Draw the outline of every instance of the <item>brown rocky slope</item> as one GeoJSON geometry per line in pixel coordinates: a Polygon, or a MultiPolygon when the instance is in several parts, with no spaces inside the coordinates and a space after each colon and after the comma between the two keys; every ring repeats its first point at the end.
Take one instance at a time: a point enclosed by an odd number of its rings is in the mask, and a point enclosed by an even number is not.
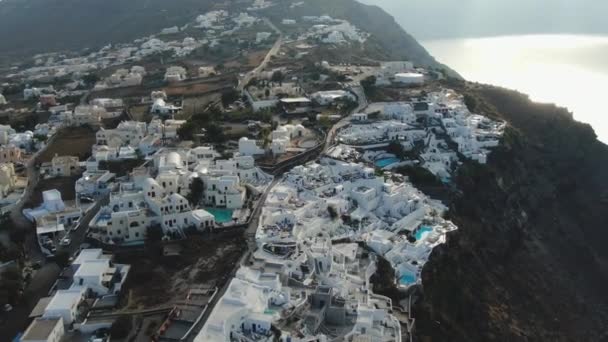
{"type": "Polygon", "coordinates": [[[449,244],[435,250],[423,273],[424,293],[417,303],[415,313],[418,339],[424,341],[608,341],[608,250],[605,246],[608,238],[608,147],[598,141],[590,126],[574,121],[566,110],[550,105],[535,104],[522,94],[494,87],[452,81],[446,84],[467,94],[467,103],[475,111],[507,120],[510,126],[500,147],[492,153],[487,166],[468,163],[461,167],[455,180],[458,190],[452,200],[449,215],[460,229],[449,237],[449,244]]]}

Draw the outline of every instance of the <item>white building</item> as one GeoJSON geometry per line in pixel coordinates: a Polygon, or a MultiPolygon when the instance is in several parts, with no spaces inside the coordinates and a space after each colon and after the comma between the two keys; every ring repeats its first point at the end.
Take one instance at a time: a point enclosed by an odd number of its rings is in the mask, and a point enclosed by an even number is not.
{"type": "Polygon", "coordinates": [[[172,26],[174,27],[165,28],[161,30],[160,34],[163,35],[167,35],[179,33],[179,28],[176,26],[172,26]]]}
{"type": "Polygon", "coordinates": [[[128,146],[137,147],[141,139],[143,139],[147,134],[147,126],[145,122],[129,121],[123,121],[114,129],[107,129],[101,128],[96,134],[96,141],[97,145],[105,145],[111,148],[116,148],[124,146],[128,146]]]}
{"type": "Polygon", "coordinates": [[[82,288],[66,290],[58,290],[52,298],[44,311],[43,318],[62,318],[64,325],[69,325],[81,318],[80,315],[80,305],[85,299],[86,288],[82,286],[82,288]]]}
{"type": "Polygon", "coordinates": [[[94,161],[95,167],[94,171],[87,169],[80,178],[76,181],[75,186],[76,195],[79,197],[86,196],[96,198],[104,195],[108,193],[112,190],[115,174],[105,170],[100,170],[96,169],[97,163],[94,161]]]}
{"type": "Polygon", "coordinates": [[[287,125],[280,126],[271,133],[271,151],[275,156],[283,154],[287,152],[287,150],[290,146],[293,139],[300,138],[304,136],[307,131],[305,127],[300,124],[296,125],[287,124],[287,125]]]}
{"type": "Polygon", "coordinates": [[[311,99],[321,106],[326,106],[334,103],[339,100],[347,99],[352,101],[356,101],[356,98],[351,92],[343,90],[333,90],[329,91],[321,91],[311,94],[311,99]]]}
{"type": "Polygon", "coordinates": [[[151,108],[151,113],[161,115],[172,115],[177,114],[182,111],[182,107],[173,105],[174,104],[167,104],[165,100],[161,98],[156,98],[158,99],[155,99],[153,104],[151,108]]]}
{"type": "Polygon", "coordinates": [[[147,235],[147,229],[158,224],[165,235],[176,234],[183,237],[184,229],[192,227],[199,230],[214,228],[214,216],[202,209],[192,210],[187,200],[182,196],[176,193],[168,195],[160,184],[151,178],[146,178],[139,184],[123,184],[120,192],[111,194],[108,206],[102,208],[92,221],[91,225],[100,240],[105,243],[112,244],[132,243],[144,241],[147,235]]]}
{"type": "Polygon", "coordinates": [[[218,73],[215,68],[216,67],[210,66],[201,66],[200,68],[199,66],[198,73],[199,77],[203,77],[203,78],[207,77],[216,76],[218,73]]]}
{"type": "Polygon", "coordinates": [[[83,249],[73,264],[76,270],[73,276],[73,280],[72,289],[77,289],[81,287],[87,288],[89,292],[98,297],[110,294],[118,294],[121,290],[130,270],[130,265],[115,264],[111,262],[111,255],[104,255],[102,249],[83,249]]]}
{"type": "Polygon", "coordinates": [[[245,137],[241,137],[238,142],[238,151],[240,155],[249,156],[260,155],[265,154],[265,150],[258,145],[258,141],[254,140],[250,140],[249,138],[245,137]]]}
{"type": "Polygon", "coordinates": [[[269,32],[257,32],[256,35],[256,43],[258,43],[258,44],[265,41],[273,35],[269,32]]]}
{"type": "Polygon", "coordinates": [[[177,82],[185,80],[187,77],[187,72],[185,68],[178,66],[170,66],[172,67],[168,67],[164,76],[164,80],[171,83],[173,82],[177,82]]]}
{"type": "Polygon", "coordinates": [[[24,342],[60,342],[64,336],[65,332],[63,317],[44,318],[38,317],[33,320],[21,337],[19,341],[24,342]]]}
{"type": "Polygon", "coordinates": [[[104,98],[96,98],[90,101],[91,105],[96,106],[98,106],[107,109],[105,110],[110,109],[123,108],[124,104],[122,99],[104,98]]]}
{"type": "Polygon", "coordinates": [[[16,176],[13,163],[2,163],[0,166],[0,199],[4,199],[6,197],[14,190],[17,183],[17,176],[16,176]]]}
{"type": "Polygon", "coordinates": [[[69,177],[73,175],[78,174],[80,170],[79,160],[77,156],[60,156],[56,155],[51,161],[51,165],[50,174],[54,177],[69,177]]]}
{"type": "Polygon", "coordinates": [[[352,121],[359,122],[364,122],[368,120],[368,115],[365,113],[356,113],[352,115],[352,121]]]}
{"type": "Polygon", "coordinates": [[[419,73],[409,72],[407,73],[398,73],[394,75],[394,82],[399,84],[406,85],[420,85],[424,83],[424,75],[419,73]]]}

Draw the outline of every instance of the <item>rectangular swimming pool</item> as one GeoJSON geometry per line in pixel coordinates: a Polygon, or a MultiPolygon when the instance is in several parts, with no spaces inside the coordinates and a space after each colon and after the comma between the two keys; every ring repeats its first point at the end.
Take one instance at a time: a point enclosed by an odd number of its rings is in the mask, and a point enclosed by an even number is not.
{"type": "Polygon", "coordinates": [[[216,222],[218,223],[222,223],[231,222],[232,220],[232,216],[233,210],[229,209],[211,208],[204,208],[204,210],[208,212],[214,216],[216,222]]]}
{"type": "Polygon", "coordinates": [[[383,168],[392,164],[396,163],[400,161],[400,159],[396,158],[392,157],[394,158],[386,158],[375,161],[375,165],[380,168],[383,168]]]}
{"type": "Polygon", "coordinates": [[[404,273],[399,279],[399,284],[404,285],[410,285],[416,283],[417,279],[417,277],[415,274],[408,272],[409,273],[404,273]]]}

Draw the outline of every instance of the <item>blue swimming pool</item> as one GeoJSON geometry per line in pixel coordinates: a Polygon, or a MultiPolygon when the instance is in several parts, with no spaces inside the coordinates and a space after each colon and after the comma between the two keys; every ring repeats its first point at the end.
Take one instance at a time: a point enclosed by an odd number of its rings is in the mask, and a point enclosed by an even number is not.
{"type": "Polygon", "coordinates": [[[128,242],[124,242],[120,244],[121,246],[126,247],[142,246],[146,243],[143,241],[130,241],[128,242]]]}
{"type": "Polygon", "coordinates": [[[417,279],[417,276],[414,274],[409,272],[404,274],[399,278],[399,283],[402,285],[410,285],[416,283],[417,279]]]}
{"type": "Polygon", "coordinates": [[[416,241],[417,241],[421,240],[424,236],[433,231],[434,230],[430,227],[426,226],[422,226],[416,231],[415,235],[416,241]]]}
{"type": "Polygon", "coordinates": [[[380,159],[375,161],[375,165],[380,168],[383,168],[392,164],[396,163],[400,161],[400,159],[392,157],[393,158],[388,158],[380,159]]]}
{"type": "Polygon", "coordinates": [[[216,222],[218,223],[222,223],[231,222],[232,220],[232,216],[233,210],[229,209],[207,208],[205,208],[205,210],[214,216],[216,222]]]}

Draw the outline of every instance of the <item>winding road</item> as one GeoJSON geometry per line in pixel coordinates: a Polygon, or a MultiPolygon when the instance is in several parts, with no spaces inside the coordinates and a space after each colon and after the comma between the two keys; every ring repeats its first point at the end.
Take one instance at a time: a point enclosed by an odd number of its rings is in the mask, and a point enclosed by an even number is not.
{"type": "Polygon", "coordinates": [[[273,29],[279,36],[275,42],[272,47],[268,52],[262,62],[254,69],[246,74],[243,78],[239,80],[237,87],[237,91],[242,92],[249,82],[254,78],[258,76],[261,71],[263,71],[273,56],[275,56],[279,51],[282,45],[283,41],[283,34],[271,21],[266,18],[264,18],[265,23],[273,29]]]}

